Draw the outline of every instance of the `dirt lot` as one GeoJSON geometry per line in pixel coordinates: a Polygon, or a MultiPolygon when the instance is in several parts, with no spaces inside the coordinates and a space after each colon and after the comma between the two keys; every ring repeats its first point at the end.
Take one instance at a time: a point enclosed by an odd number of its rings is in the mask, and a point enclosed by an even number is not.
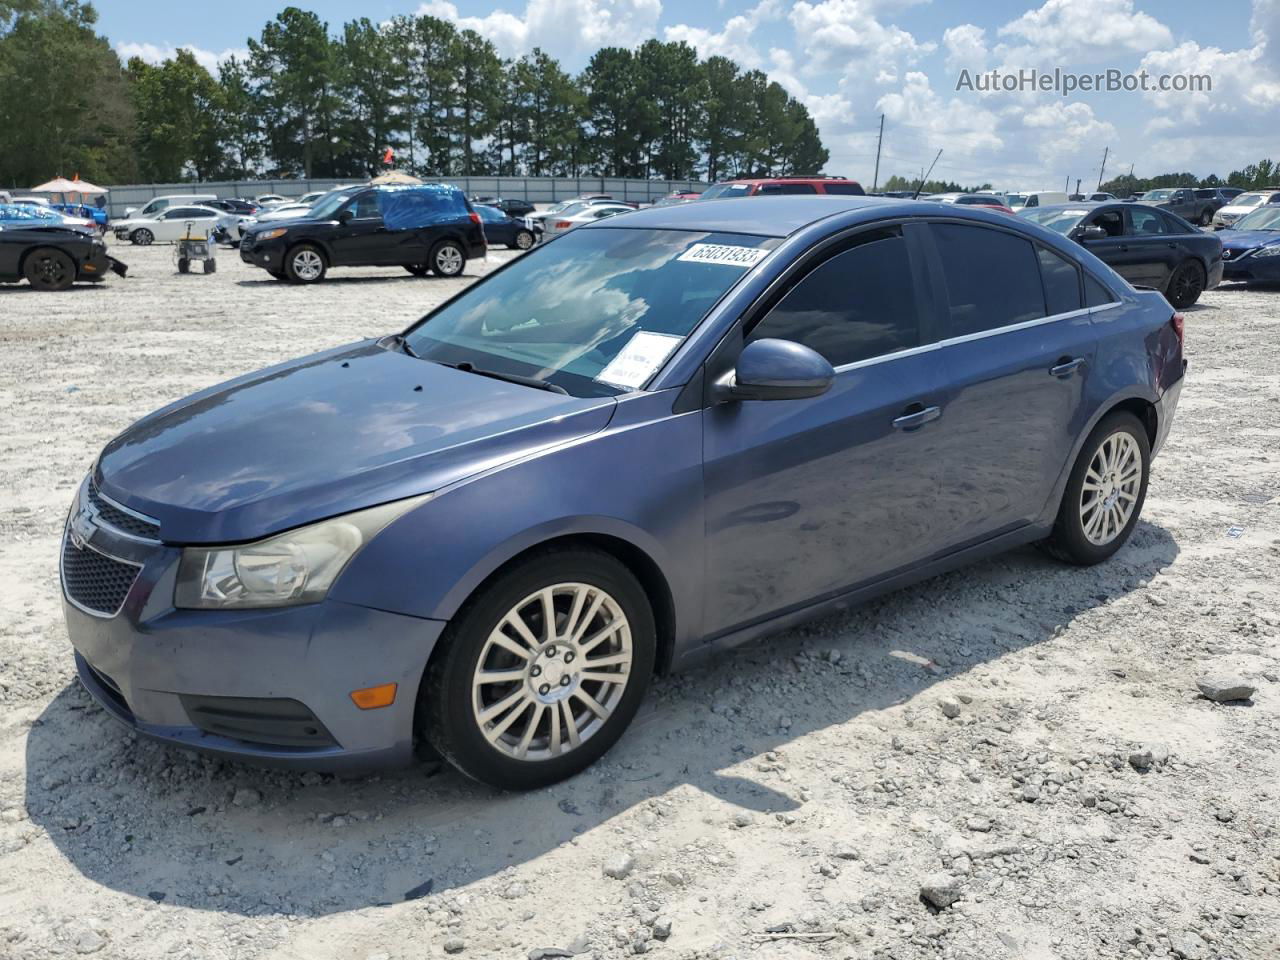
{"type": "Polygon", "coordinates": [[[700,672],[659,681],[632,732],[589,774],[532,795],[500,795],[428,766],[352,781],[231,766],[135,740],[96,708],[74,682],[56,575],[57,540],[71,495],[98,448],[136,417],[201,386],[307,351],[394,330],[466,282],[414,278],[391,271],[346,271],[317,289],[284,286],[224,253],[216,276],[178,276],[166,248],[122,248],[131,277],[52,296],[0,287],[0,485],[0,941],[0,957],[219,958],[406,960],[455,954],[481,958],[657,955],[672,958],[968,958],[972,960],[1110,960],[1117,957],[1280,958],[1280,291],[1216,290],[1187,315],[1190,374],[1171,441],[1156,463],[1144,520],[1130,545],[1101,568],[1070,570],[1026,549],[753,646],[700,672]],[[1221,706],[1197,695],[1196,679],[1231,674],[1258,688],[1251,701],[1221,706]],[[922,885],[955,904],[938,912],[921,899],[922,885]]]}

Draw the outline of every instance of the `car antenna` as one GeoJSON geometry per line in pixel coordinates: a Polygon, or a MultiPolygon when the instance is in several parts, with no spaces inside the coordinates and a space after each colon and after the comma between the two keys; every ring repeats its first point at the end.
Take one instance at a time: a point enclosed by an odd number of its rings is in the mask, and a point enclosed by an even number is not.
{"type": "Polygon", "coordinates": [[[942,149],[940,148],[933,162],[926,173],[922,177],[918,184],[912,199],[918,199],[922,188],[928,177],[941,155],[942,149]]]}

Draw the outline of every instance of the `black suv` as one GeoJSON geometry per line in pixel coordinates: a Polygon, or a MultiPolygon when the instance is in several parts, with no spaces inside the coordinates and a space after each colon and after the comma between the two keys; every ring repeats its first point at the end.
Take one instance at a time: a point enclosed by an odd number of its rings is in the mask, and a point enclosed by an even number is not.
{"type": "Polygon", "coordinates": [[[299,219],[264,222],[246,229],[239,248],[242,261],[267,270],[273,277],[299,283],[316,283],[324,278],[329,268],[343,266],[400,266],[419,277],[431,272],[448,278],[462,274],[466,260],[483,256],[486,248],[481,221],[459,188],[438,183],[406,186],[362,186],[330,193],[299,219]]]}

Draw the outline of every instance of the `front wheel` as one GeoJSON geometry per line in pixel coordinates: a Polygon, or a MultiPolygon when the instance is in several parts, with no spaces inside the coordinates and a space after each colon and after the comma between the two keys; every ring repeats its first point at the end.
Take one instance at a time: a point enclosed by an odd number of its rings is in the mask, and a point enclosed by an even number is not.
{"type": "Polygon", "coordinates": [[[442,240],[432,248],[429,259],[429,266],[433,272],[442,277],[455,277],[462,274],[465,264],[465,254],[457,242],[450,240],[442,240]]]}
{"type": "Polygon", "coordinates": [[[1204,271],[1198,262],[1188,261],[1176,268],[1169,281],[1167,291],[1167,297],[1171,305],[1178,309],[1183,309],[1196,303],[1204,289],[1205,283],[1204,271]]]}
{"type": "Polygon", "coordinates": [[[130,237],[131,242],[136,245],[151,245],[154,241],[154,235],[149,229],[141,228],[134,231],[130,237]]]}
{"type": "Polygon", "coordinates": [[[315,283],[323,280],[327,269],[322,252],[311,244],[301,244],[289,251],[285,260],[285,275],[291,282],[306,284],[315,283]]]}
{"type": "Polygon", "coordinates": [[[177,262],[178,273],[185,274],[189,273],[190,267],[190,260],[186,258],[179,258],[177,262]]]}
{"type": "Polygon", "coordinates": [[[71,286],[76,277],[76,266],[70,257],[62,251],[54,248],[38,248],[28,255],[23,267],[23,273],[32,287],[44,291],[61,291],[71,286]]]}
{"type": "Polygon", "coordinates": [[[1061,560],[1080,565],[1092,565],[1108,559],[1127,541],[1138,521],[1147,490],[1150,466],[1150,444],[1145,427],[1131,412],[1117,411],[1105,417],[1089,435],[1070,474],[1054,528],[1049,538],[1041,544],[1047,552],[1061,560]]]}
{"type": "Polygon", "coordinates": [[[589,549],[570,548],[541,551],[510,569],[471,598],[452,622],[424,678],[419,695],[418,718],[421,735],[465,775],[503,789],[532,789],[556,782],[587,768],[615,743],[635,715],[653,671],[657,643],[652,610],[642,587],[628,569],[612,555],[589,549]]]}
{"type": "Polygon", "coordinates": [[[522,229],[517,232],[514,239],[513,247],[522,250],[528,250],[535,244],[535,238],[533,233],[527,230],[522,229]]]}

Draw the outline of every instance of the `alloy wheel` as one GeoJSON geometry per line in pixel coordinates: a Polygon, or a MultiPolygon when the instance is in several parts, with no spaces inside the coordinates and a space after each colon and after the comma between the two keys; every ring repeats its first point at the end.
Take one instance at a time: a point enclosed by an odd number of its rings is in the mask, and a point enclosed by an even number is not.
{"type": "Polygon", "coordinates": [[[452,245],[444,245],[436,252],[436,265],[438,270],[445,275],[453,276],[461,271],[464,259],[460,249],[452,245]]]}
{"type": "Polygon", "coordinates": [[[323,260],[315,250],[305,249],[294,254],[292,263],[293,271],[297,278],[303,281],[313,281],[319,278],[323,271],[323,260]]]}
{"type": "Polygon", "coordinates": [[[43,289],[55,290],[61,289],[67,285],[69,272],[66,258],[51,252],[36,255],[32,265],[28,270],[29,282],[43,289]]]}
{"type": "Polygon", "coordinates": [[[132,242],[138,245],[150,245],[153,241],[154,237],[150,230],[144,229],[139,229],[133,233],[132,242]]]}
{"type": "Polygon", "coordinates": [[[1104,546],[1117,538],[1125,529],[1135,508],[1142,480],[1142,456],[1137,443],[1127,431],[1118,431],[1105,438],[1096,451],[1086,472],[1081,490],[1080,519],[1085,538],[1094,545],[1104,546]]]}
{"type": "Polygon", "coordinates": [[[477,662],[472,681],[472,716],[483,737],[497,750],[519,761],[549,760],[571,752],[599,731],[616,709],[627,687],[633,659],[631,626],[620,604],[608,592],[589,584],[569,581],[540,589],[514,605],[490,632],[477,662]]]}
{"type": "Polygon", "coordinates": [[[533,235],[526,231],[520,231],[516,236],[516,244],[519,249],[524,250],[530,249],[533,245],[534,239],[533,235]]]}

